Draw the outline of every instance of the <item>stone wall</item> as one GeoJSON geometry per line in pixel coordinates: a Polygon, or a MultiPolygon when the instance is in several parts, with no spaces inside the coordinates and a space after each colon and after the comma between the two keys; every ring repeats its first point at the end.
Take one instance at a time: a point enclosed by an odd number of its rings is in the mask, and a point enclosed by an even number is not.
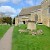
{"type": "Polygon", "coordinates": [[[28,16],[23,16],[19,17],[19,22],[21,22],[25,21],[27,25],[27,21],[30,19],[31,15],[26,15],[28,16]]]}
{"type": "Polygon", "coordinates": [[[35,11],[37,12],[31,13],[31,18],[29,18],[33,21],[37,21],[35,19],[37,14],[38,18],[38,21],[36,22],[41,23],[42,23],[42,12],[39,8],[39,10],[35,11]]]}
{"type": "Polygon", "coordinates": [[[16,27],[19,23],[19,19],[17,18],[15,18],[15,25],[16,27]]]}
{"type": "MultiPolygon", "coordinates": [[[[49,5],[50,7],[50,0],[44,0],[41,4],[41,9],[36,10],[35,9],[33,13],[30,14],[32,15],[28,15],[23,18],[19,17],[19,19],[17,18],[15,18],[15,25],[19,25],[17,24],[21,21],[23,21],[27,22],[28,20],[35,21],[35,16],[37,13],[38,17],[38,21],[36,22],[41,23],[42,23],[47,26],[50,27],[50,17],[49,19],[50,16],[48,10],[49,5]],[[27,17],[29,18],[24,18],[27,17]]],[[[22,15],[22,17],[23,17],[23,16],[22,15]]]]}
{"type": "Polygon", "coordinates": [[[44,0],[41,7],[42,7],[42,20],[43,18],[42,22],[43,24],[49,27],[49,22],[50,24],[49,20],[49,16],[50,18],[49,14],[48,10],[49,12],[48,7],[50,5],[50,1],[48,0],[44,0]]]}

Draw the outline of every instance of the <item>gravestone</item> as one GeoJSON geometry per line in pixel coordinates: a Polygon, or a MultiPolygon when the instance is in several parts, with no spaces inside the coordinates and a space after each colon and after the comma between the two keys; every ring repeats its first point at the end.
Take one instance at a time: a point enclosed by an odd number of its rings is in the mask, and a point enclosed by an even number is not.
{"type": "Polygon", "coordinates": [[[30,21],[32,20],[28,21],[27,28],[28,29],[32,31],[32,30],[36,30],[36,22],[34,21],[30,21]]]}

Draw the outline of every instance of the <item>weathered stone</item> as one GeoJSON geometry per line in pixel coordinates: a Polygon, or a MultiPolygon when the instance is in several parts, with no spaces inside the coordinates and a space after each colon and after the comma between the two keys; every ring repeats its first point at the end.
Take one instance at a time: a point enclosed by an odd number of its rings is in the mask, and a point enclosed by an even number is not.
{"type": "Polygon", "coordinates": [[[19,19],[17,18],[15,18],[15,25],[16,27],[19,23],[19,19]]]}
{"type": "Polygon", "coordinates": [[[43,34],[43,31],[41,30],[37,30],[37,34],[43,34]]]}
{"type": "Polygon", "coordinates": [[[19,29],[21,30],[17,30],[21,33],[24,32],[27,32],[27,30],[19,29]]]}
{"type": "Polygon", "coordinates": [[[28,30],[29,28],[32,32],[32,30],[36,30],[36,25],[35,21],[28,21],[27,28],[28,30]]]}

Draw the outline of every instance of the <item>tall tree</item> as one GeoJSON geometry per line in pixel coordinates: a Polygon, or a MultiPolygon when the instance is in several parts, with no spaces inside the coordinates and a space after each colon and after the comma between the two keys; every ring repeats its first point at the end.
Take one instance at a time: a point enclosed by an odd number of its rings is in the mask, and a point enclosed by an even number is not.
{"type": "Polygon", "coordinates": [[[12,18],[10,17],[6,17],[6,23],[12,25],[12,18]]]}
{"type": "Polygon", "coordinates": [[[15,17],[13,20],[13,24],[15,24],[15,17]]]}
{"type": "Polygon", "coordinates": [[[0,20],[0,24],[1,24],[3,19],[1,17],[0,20]]]}

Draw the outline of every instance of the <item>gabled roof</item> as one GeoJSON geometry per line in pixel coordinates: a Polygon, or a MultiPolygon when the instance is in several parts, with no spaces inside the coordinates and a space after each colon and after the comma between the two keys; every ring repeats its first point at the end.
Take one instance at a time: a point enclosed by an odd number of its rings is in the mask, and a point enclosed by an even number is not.
{"type": "Polygon", "coordinates": [[[41,5],[37,5],[39,6],[34,6],[27,8],[22,9],[19,15],[25,15],[29,14],[33,11],[36,10],[41,9],[41,5]]]}

